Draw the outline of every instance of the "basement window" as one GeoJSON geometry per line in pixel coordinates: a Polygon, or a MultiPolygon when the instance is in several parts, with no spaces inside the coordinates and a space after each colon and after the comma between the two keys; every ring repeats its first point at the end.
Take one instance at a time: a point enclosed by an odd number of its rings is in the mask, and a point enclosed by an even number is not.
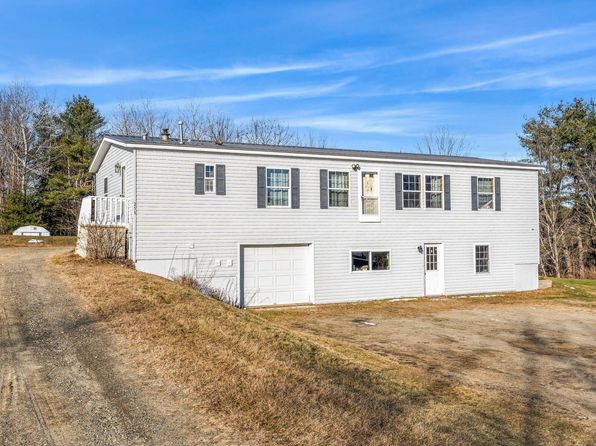
{"type": "Polygon", "coordinates": [[[490,246],[487,244],[476,244],[475,247],[475,273],[490,273],[490,246]]]}
{"type": "Polygon", "coordinates": [[[375,271],[390,270],[390,251],[351,251],[351,271],[355,272],[358,271],[375,271]]]}

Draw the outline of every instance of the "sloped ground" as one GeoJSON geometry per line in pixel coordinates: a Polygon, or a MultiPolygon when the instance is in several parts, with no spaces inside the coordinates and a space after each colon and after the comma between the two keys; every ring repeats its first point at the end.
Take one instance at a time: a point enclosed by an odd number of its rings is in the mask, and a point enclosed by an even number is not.
{"type": "Polygon", "coordinates": [[[211,416],[234,431],[238,438],[249,438],[257,444],[329,445],[462,444],[593,444],[595,432],[589,419],[592,402],[588,394],[593,387],[593,309],[589,294],[575,290],[487,299],[446,299],[409,302],[365,304],[258,312],[235,309],[205,298],[180,285],[116,265],[88,262],[69,255],[60,257],[51,268],[58,272],[80,299],[95,328],[111,334],[123,365],[164,382],[164,389],[179,388],[177,418],[193,420],[211,416]],[[560,369],[572,375],[544,378],[541,359],[546,350],[555,352],[570,365],[560,369]],[[546,391],[554,377],[562,390],[580,385],[566,402],[553,403],[546,391]],[[533,305],[551,305],[555,306],[537,319],[528,320],[533,305]],[[560,334],[563,344],[551,342],[557,335],[557,325],[571,317],[560,334]],[[490,319],[486,311],[494,311],[494,320],[507,319],[507,328],[490,319]],[[554,317],[562,308],[566,308],[565,316],[554,317]],[[495,337],[495,346],[483,345],[495,337]],[[362,324],[362,320],[372,320],[374,325],[362,324]]]}
{"type": "Polygon", "coordinates": [[[191,412],[180,400],[178,389],[128,367],[122,359],[127,350],[114,348],[113,340],[65,289],[53,270],[47,270],[47,260],[65,249],[48,248],[44,249],[13,248],[0,250],[0,445],[162,445],[235,444],[204,418],[193,417],[191,421],[178,417],[178,413],[191,412]]]}

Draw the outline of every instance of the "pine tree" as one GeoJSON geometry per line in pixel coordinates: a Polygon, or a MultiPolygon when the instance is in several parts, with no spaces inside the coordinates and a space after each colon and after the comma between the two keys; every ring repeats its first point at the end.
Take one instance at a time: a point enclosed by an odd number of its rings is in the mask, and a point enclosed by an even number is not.
{"type": "Polygon", "coordinates": [[[50,152],[49,172],[46,186],[44,218],[54,233],[68,235],[76,234],[77,221],[81,200],[84,196],[92,194],[93,182],[93,177],[88,170],[94,151],[94,147],[99,131],[105,123],[104,119],[91,101],[87,97],[78,95],[66,103],[65,110],[58,116],[58,125],[61,132],[50,152]]]}

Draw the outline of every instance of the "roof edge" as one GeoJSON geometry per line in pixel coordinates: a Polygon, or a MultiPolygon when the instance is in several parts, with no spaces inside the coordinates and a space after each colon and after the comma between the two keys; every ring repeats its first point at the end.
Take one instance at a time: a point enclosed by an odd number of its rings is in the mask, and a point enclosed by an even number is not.
{"type": "MultiPolygon", "coordinates": [[[[251,145],[255,147],[262,147],[263,150],[254,149],[244,150],[235,146],[242,145],[231,142],[232,146],[220,145],[213,147],[207,146],[203,147],[180,144],[173,142],[169,144],[153,144],[149,141],[137,142],[126,142],[118,139],[117,135],[106,135],[102,139],[90,166],[89,171],[93,173],[97,172],[110,146],[114,145],[129,149],[168,150],[212,152],[220,153],[241,154],[245,155],[249,154],[265,156],[303,158],[336,159],[392,163],[434,165],[448,165],[468,167],[485,167],[507,169],[544,171],[544,166],[515,162],[502,161],[478,158],[478,161],[462,161],[467,160],[477,160],[472,157],[456,157],[452,160],[420,159],[409,159],[390,156],[393,152],[373,151],[360,150],[356,155],[352,150],[344,149],[315,149],[319,150],[326,150],[337,153],[311,153],[282,151],[276,152],[275,147],[290,149],[300,149],[296,147],[291,146],[259,145],[251,145]],[[377,156],[366,156],[367,151],[377,156]],[[387,159],[381,156],[387,154],[387,159]],[[340,153],[345,150],[345,154],[340,153]]],[[[200,144],[211,144],[203,141],[196,141],[200,144]]],[[[396,156],[401,154],[395,151],[396,156]]]]}

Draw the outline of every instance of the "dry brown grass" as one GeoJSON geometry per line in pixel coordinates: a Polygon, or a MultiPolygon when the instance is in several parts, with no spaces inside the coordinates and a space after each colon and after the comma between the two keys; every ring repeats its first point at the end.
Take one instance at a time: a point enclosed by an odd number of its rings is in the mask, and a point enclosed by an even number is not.
{"type": "Polygon", "coordinates": [[[505,400],[497,400],[464,387],[436,381],[414,368],[400,365],[381,356],[355,347],[295,333],[248,311],[236,309],[204,297],[182,285],[115,265],[81,260],[72,254],[57,258],[55,265],[98,322],[105,324],[124,344],[138,367],[149,368],[160,376],[188,389],[187,397],[197,411],[210,413],[262,444],[317,445],[363,445],[528,444],[527,428],[530,424],[544,444],[589,444],[589,438],[573,423],[556,418],[511,410],[505,400]]]}
{"type": "Polygon", "coordinates": [[[27,246],[31,247],[58,246],[75,246],[76,242],[76,236],[51,236],[47,237],[25,236],[0,235],[0,247],[18,247],[27,246]],[[43,243],[27,243],[32,239],[43,240],[43,243]]]}

